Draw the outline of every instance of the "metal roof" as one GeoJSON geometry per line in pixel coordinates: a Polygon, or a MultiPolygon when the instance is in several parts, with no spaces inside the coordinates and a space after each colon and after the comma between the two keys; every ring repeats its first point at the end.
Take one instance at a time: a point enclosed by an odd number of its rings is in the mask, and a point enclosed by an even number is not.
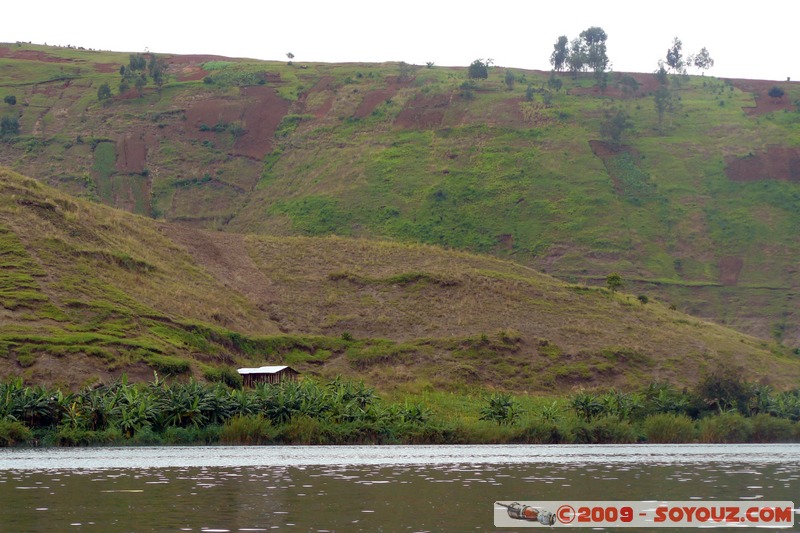
{"type": "Polygon", "coordinates": [[[287,368],[293,370],[289,367],[285,365],[281,366],[266,366],[255,368],[242,368],[238,369],[238,374],[272,374],[277,373],[287,368]]]}

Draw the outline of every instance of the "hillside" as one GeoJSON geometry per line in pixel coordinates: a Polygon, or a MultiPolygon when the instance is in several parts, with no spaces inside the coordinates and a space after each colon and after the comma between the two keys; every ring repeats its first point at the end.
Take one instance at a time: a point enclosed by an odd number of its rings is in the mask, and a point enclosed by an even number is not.
{"type": "Polygon", "coordinates": [[[465,69],[386,64],[288,64],[203,56],[164,56],[168,81],[119,94],[120,66],[128,65],[128,54],[11,44],[0,46],[0,96],[14,95],[19,103],[5,106],[0,114],[19,116],[19,134],[2,137],[0,163],[71,193],[161,220],[239,234],[233,241],[252,242],[240,235],[361,237],[438,245],[510,259],[575,284],[602,284],[608,272],[621,272],[628,291],[662,299],[684,312],[794,347],[800,346],[800,321],[795,302],[800,282],[796,259],[800,253],[800,116],[794,102],[800,98],[798,84],[672,76],[668,84],[668,103],[660,117],[653,100],[660,87],[652,74],[610,73],[607,86],[600,90],[591,77],[560,75],[561,88],[549,83],[549,73],[512,69],[514,85],[506,85],[503,68],[492,68],[488,79],[466,82],[465,69]],[[616,142],[603,127],[621,109],[630,121],[616,142]],[[109,83],[114,97],[99,102],[97,92],[102,83],[109,83]],[[773,85],[785,90],[780,99],[767,96],[773,85]]]}
{"type": "Polygon", "coordinates": [[[0,376],[22,375],[36,381],[76,386],[127,372],[136,378],[151,378],[154,371],[213,379],[220,375],[219,368],[287,362],[309,375],[361,377],[377,387],[418,392],[429,388],[457,391],[493,388],[521,391],[552,391],[581,386],[614,385],[627,388],[663,378],[684,385],[717,368],[734,368],[778,386],[792,386],[800,376],[800,358],[763,341],[685,315],[658,302],[643,304],[631,296],[564,282],[508,261],[424,245],[376,242],[361,239],[249,236],[206,231],[157,221],[66,195],[35,181],[0,168],[0,376]]]}

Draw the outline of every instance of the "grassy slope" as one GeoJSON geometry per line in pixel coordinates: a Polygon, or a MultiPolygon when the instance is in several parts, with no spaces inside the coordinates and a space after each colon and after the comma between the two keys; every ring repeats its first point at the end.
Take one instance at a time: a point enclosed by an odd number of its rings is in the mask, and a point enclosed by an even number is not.
{"type": "MultiPolygon", "coordinates": [[[[548,79],[544,73],[518,71],[519,83],[509,92],[496,71],[467,98],[461,88],[465,73],[458,69],[416,69],[409,80],[398,80],[398,65],[288,65],[269,62],[214,61],[202,64],[216,82],[178,81],[179,68],[161,93],[151,88],[143,96],[102,105],[96,101],[96,88],[103,80],[117,86],[117,72],[99,73],[96,64],[126,64],[128,55],[25,46],[18,49],[43,51],[73,62],[63,63],[1,59],[5,79],[0,80],[0,95],[15,94],[30,105],[8,111],[21,114],[22,136],[0,147],[0,160],[20,172],[39,177],[63,189],[141,213],[237,232],[276,235],[342,235],[434,244],[507,257],[575,283],[599,283],[611,270],[623,273],[629,290],[658,296],[685,311],[795,346],[800,342],[800,320],[793,304],[799,286],[794,261],[800,251],[800,192],[796,183],[778,181],[732,182],[725,176],[725,158],[758,154],[771,145],[798,147],[798,117],[796,112],[780,111],[754,117],[741,108],[755,105],[753,94],[711,77],[685,79],[674,90],[681,107],[659,126],[649,89],[627,97],[614,97],[615,75],[606,94],[582,94],[592,81],[564,79],[565,86],[546,106],[539,91],[531,104],[523,99],[529,82],[538,91],[548,79]],[[267,81],[290,106],[263,162],[239,155],[229,132],[201,133],[190,118],[198,102],[216,101],[219,109],[248,98],[238,84],[247,84],[264,72],[281,79],[267,81]],[[624,139],[636,156],[608,167],[593,154],[589,142],[597,139],[605,111],[623,107],[633,119],[634,131],[624,139]],[[156,139],[147,153],[147,176],[116,172],[109,162],[120,137],[131,132],[156,139]],[[735,285],[723,285],[724,265],[731,259],[743,262],[735,285]],[[29,82],[67,77],[73,80],[34,85],[29,82]]],[[[800,96],[794,84],[784,84],[789,102],[800,96]]]]}
{"type": "Polygon", "coordinates": [[[689,384],[705,372],[723,366],[738,367],[778,385],[790,385],[800,377],[800,358],[780,353],[761,341],[684,315],[654,301],[644,306],[631,296],[567,284],[511,262],[428,246],[337,238],[233,236],[166,224],[74,198],[7,170],[0,170],[0,274],[0,374],[74,385],[126,371],[143,378],[156,369],[200,376],[210,367],[286,362],[314,375],[364,377],[370,384],[414,392],[439,389],[467,391],[479,387],[550,392],[573,386],[617,385],[630,388],[660,377],[689,384]]]}

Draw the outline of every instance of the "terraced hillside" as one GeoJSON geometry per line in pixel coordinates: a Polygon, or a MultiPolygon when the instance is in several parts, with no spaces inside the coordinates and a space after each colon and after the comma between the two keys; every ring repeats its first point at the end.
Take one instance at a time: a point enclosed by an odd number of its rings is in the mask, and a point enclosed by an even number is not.
{"type": "Polygon", "coordinates": [[[633,296],[563,282],[509,261],[429,246],[332,237],[270,237],[212,232],[153,220],[68,196],[33,180],[0,168],[0,377],[19,374],[33,381],[75,386],[127,373],[135,378],[152,378],[152,372],[221,380],[233,366],[289,363],[308,375],[356,377],[378,387],[413,392],[431,389],[473,392],[482,388],[552,392],[577,387],[611,386],[635,387],[659,378],[686,385],[719,368],[737,369],[776,386],[792,386],[800,376],[800,358],[787,349],[691,317],[654,300],[644,304],[633,296]]]}
{"type": "Polygon", "coordinates": [[[167,83],[119,91],[120,67],[128,64],[130,55],[14,44],[0,46],[0,96],[16,96],[17,105],[2,104],[1,115],[19,117],[19,134],[2,136],[0,163],[69,192],[160,220],[235,233],[280,236],[342,236],[432,244],[511,259],[574,284],[602,284],[608,272],[621,272],[629,291],[668,301],[679,310],[793,347],[800,345],[800,318],[796,310],[800,224],[800,118],[795,102],[800,96],[796,83],[717,79],[712,77],[672,77],[663,88],[652,74],[610,73],[605,89],[596,88],[594,79],[564,75],[551,82],[549,73],[511,69],[514,83],[505,84],[505,69],[493,68],[487,80],[466,80],[466,69],[388,64],[288,64],[203,56],[163,56],[167,83]],[[108,82],[113,97],[99,101],[98,88],[108,82]],[[767,96],[774,85],[785,91],[780,98],[767,96]],[[612,118],[622,116],[625,120],[615,132],[612,118]],[[663,98],[660,114],[654,102],[659,93],[663,98]]]}

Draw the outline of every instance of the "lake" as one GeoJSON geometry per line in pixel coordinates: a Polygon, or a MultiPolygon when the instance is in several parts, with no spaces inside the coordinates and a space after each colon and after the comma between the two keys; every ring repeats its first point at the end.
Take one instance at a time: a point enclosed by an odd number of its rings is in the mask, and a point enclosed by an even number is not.
{"type": "Polygon", "coordinates": [[[341,446],[187,447],[0,449],[0,531],[48,532],[59,531],[366,531],[493,531],[494,501],[537,500],[789,500],[800,506],[800,444],[772,444],[768,445],[671,445],[341,446]]]}

